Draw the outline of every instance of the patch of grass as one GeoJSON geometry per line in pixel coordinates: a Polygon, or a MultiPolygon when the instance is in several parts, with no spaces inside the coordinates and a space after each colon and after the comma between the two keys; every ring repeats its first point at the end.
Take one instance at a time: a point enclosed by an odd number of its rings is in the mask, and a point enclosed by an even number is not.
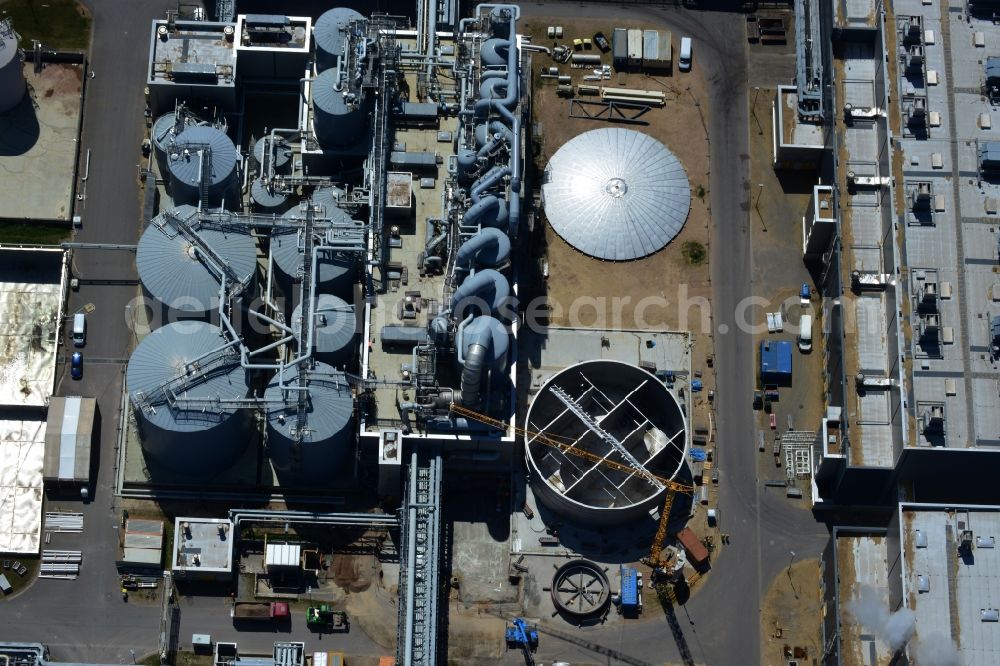
{"type": "Polygon", "coordinates": [[[0,224],[0,244],[31,244],[54,245],[68,240],[70,233],[69,228],[46,224],[34,224],[13,223],[9,224],[0,224]]]}
{"type": "Polygon", "coordinates": [[[682,255],[688,264],[697,265],[703,264],[707,258],[707,253],[704,245],[696,241],[687,241],[682,246],[682,255]]]}
{"type": "Polygon", "coordinates": [[[86,49],[89,44],[91,21],[89,16],[77,0],[0,0],[0,18],[10,17],[15,30],[22,38],[21,46],[27,50],[31,48],[31,40],[39,40],[44,46],[56,49],[86,49]]]}
{"type": "Polygon", "coordinates": [[[703,185],[699,184],[695,188],[694,192],[696,197],[703,201],[704,201],[707,191],[703,185]]]}

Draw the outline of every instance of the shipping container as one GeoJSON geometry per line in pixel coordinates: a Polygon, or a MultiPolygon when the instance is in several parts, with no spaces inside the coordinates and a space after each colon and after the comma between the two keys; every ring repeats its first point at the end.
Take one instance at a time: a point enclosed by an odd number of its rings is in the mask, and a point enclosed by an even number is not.
{"type": "Polygon", "coordinates": [[[672,55],[671,46],[671,33],[667,31],[645,30],[643,34],[643,67],[649,70],[666,69],[670,68],[672,55]]]}
{"type": "Polygon", "coordinates": [[[642,30],[636,29],[629,29],[628,32],[627,42],[628,46],[627,63],[631,66],[641,65],[643,52],[643,35],[642,30]]]}
{"type": "Polygon", "coordinates": [[[613,61],[616,68],[624,67],[628,61],[628,43],[627,30],[621,28],[617,28],[613,30],[612,41],[612,47],[613,61]]]}
{"type": "Polygon", "coordinates": [[[705,563],[709,559],[709,554],[706,548],[690,528],[683,528],[676,536],[678,541],[686,551],[689,563],[697,567],[705,563]]]}
{"type": "Polygon", "coordinates": [[[622,566],[620,570],[621,584],[620,597],[622,609],[627,611],[637,609],[638,605],[638,573],[636,569],[622,566]]]}
{"type": "Polygon", "coordinates": [[[702,505],[707,505],[709,501],[709,487],[706,485],[702,485],[699,490],[699,500],[702,505]]]}

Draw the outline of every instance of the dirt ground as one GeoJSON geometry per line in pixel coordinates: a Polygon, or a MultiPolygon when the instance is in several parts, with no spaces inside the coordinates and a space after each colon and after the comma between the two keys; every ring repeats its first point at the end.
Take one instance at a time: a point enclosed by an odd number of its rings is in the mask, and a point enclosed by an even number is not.
{"type": "Polygon", "coordinates": [[[793,655],[796,648],[805,649],[806,655],[799,658],[800,663],[811,663],[822,656],[821,646],[822,601],[820,591],[820,570],[817,558],[794,563],[775,577],[763,600],[761,619],[761,657],[760,662],[762,666],[783,666],[793,655]]]}

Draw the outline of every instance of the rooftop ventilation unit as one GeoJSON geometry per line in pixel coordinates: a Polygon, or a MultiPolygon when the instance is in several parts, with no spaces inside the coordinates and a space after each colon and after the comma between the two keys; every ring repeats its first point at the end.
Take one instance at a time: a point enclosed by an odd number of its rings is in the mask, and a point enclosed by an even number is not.
{"type": "Polygon", "coordinates": [[[971,552],[973,543],[973,530],[965,529],[960,532],[959,552],[971,552]]]}
{"type": "Polygon", "coordinates": [[[925,211],[930,209],[931,205],[931,184],[926,182],[916,183],[916,185],[912,190],[912,209],[915,211],[925,211]]]}
{"type": "Polygon", "coordinates": [[[926,100],[922,98],[916,98],[911,101],[906,113],[908,125],[923,127],[926,123],[926,100]]]}
{"type": "Polygon", "coordinates": [[[924,49],[922,45],[912,45],[908,47],[905,58],[906,69],[907,73],[918,73],[922,71],[924,64],[924,49]]]}
{"type": "Polygon", "coordinates": [[[852,272],[852,288],[856,291],[881,291],[885,289],[889,281],[890,275],[888,274],[876,272],[856,270],[852,272]]]}
{"type": "Polygon", "coordinates": [[[921,414],[923,432],[928,435],[935,434],[939,435],[944,433],[944,423],[945,421],[943,405],[932,405],[921,414]]]}
{"type": "Polygon", "coordinates": [[[922,24],[921,17],[917,16],[910,16],[905,27],[904,34],[904,40],[907,42],[918,42],[922,41],[922,24]]]}

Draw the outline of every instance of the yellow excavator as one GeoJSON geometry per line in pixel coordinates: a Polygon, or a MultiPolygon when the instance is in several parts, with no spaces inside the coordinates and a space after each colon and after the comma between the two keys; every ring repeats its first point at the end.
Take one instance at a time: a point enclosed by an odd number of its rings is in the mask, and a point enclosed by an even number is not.
{"type": "Polygon", "coordinates": [[[655,475],[644,469],[639,469],[575,447],[571,441],[560,441],[559,436],[524,429],[453,403],[450,408],[454,414],[469,418],[505,431],[512,427],[515,433],[524,436],[531,442],[537,442],[558,449],[563,453],[584,459],[624,473],[639,475],[644,478],[655,480],[665,488],[665,500],[661,513],[657,532],[651,545],[649,556],[641,561],[654,570],[654,575],[661,564],[660,559],[665,541],[668,535],[669,520],[673,502],[677,493],[694,494],[695,487],[655,475]]]}

